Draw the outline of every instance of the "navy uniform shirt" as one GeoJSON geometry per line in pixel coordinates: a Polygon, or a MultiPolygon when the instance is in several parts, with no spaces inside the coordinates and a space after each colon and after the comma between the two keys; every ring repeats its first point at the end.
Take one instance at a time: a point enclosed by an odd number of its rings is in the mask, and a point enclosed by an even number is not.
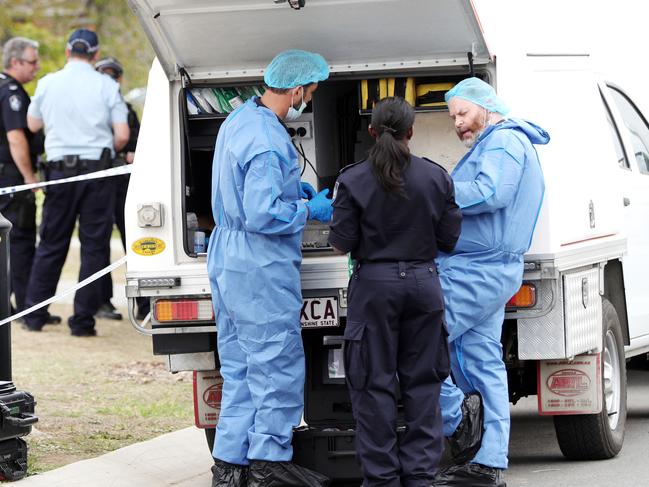
{"type": "Polygon", "coordinates": [[[360,261],[430,261],[436,257],[438,251],[451,252],[460,234],[461,213],[455,202],[453,181],[440,165],[411,155],[411,161],[403,175],[407,197],[387,192],[379,183],[368,160],[343,168],[337,180],[333,204],[334,210],[329,243],[339,250],[351,253],[353,259],[360,261]]]}
{"type": "Polygon", "coordinates": [[[35,164],[38,151],[34,144],[35,140],[33,134],[28,130],[26,116],[30,100],[29,96],[23,88],[21,84],[5,73],[0,73],[0,164],[14,164],[10,151],[6,133],[12,130],[20,129],[24,130],[28,140],[32,157],[32,163],[35,164]]]}

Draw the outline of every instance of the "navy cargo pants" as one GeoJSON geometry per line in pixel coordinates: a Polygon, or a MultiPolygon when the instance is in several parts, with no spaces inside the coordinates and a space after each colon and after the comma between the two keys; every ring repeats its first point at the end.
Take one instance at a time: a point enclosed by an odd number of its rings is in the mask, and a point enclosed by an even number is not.
{"type": "MultiPolygon", "coordinates": [[[[9,237],[10,247],[10,287],[15,299],[16,311],[24,310],[25,296],[36,245],[36,224],[35,220],[36,206],[34,193],[29,190],[8,195],[0,196],[0,212],[13,225],[9,237]]],[[[0,187],[9,187],[25,184],[22,176],[4,176],[0,177],[0,187]]]]}
{"type": "MultiPolygon", "coordinates": [[[[113,223],[113,211],[115,194],[113,177],[68,183],[48,187],[44,203],[42,221],[40,228],[40,242],[37,248],[29,280],[26,302],[26,308],[41,302],[54,295],[68,251],[72,234],[78,217],[79,221],[78,232],[81,248],[79,282],[103,268],[109,260],[109,241],[113,223]]],[[[94,329],[94,316],[101,302],[101,286],[98,280],[76,291],[74,302],[74,314],[69,318],[68,323],[73,333],[94,329]]],[[[45,323],[48,315],[46,306],[25,316],[26,325],[33,329],[41,329],[45,323]]],[[[63,171],[51,170],[50,180],[64,178],[63,171]]]]}
{"type": "Polygon", "coordinates": [[[357,454],[364,476],[364,487],[386,486],[393,487],[429,487],[435,475],[443,449],[442,423],[439,405],[440,384],[449,374],[450,367],[441,288],[434,263],[393,262],[389,263],[365,263],[357,265],[348,287],[348,314],[345,332],[345,371],[357,427],[356,432],[357,454]],[[406,432],[397,442],[397,387],[401,394],[406,432]]]}

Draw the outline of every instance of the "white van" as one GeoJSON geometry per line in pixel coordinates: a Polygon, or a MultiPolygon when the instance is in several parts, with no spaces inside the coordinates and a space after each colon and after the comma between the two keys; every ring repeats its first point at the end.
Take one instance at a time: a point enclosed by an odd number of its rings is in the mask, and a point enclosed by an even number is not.
{"type": "MultiPolygon", "coordinates": [[[[590,70],[588,56],[580,53],[523,52],[519,54],[489,52],[470,0],[313,0],[284,2],[277,0],[129,0],[158,55],[151,72],[126,209],[128,251],[127,292],[132,308],[135,296],[150,297],[153,315],[141,323],[130,310],[131,323],[141,332],[152,335],[154,353],[168,355],[170,371],[196,370],[196,422],[212,435],[219,405],[218,361],[213,313],[202,236],[212,230],[210,185],[214,142],[229,109],[262,85],[264,67],[276,53],[291,47],[320,52],[330,63],[331,77],[320,85],[309,108],[298,121],[287,124],[301,153],[302,176],[319,190],[333,185],[340,168],[363,158],[371,142],[367,134],[370,110],[363,110],[363,80],[408,79],[429,96],[415,102],[417,115],[411,150],[451,168],[464,154],[437,89],[474,74],[494,85],[504,100],[519,114],[546,128],[553,140],[538,150],[546,181],[546,193],[533,244],[526,256],[524,286],[508,305],[502,339],[512,401],[538,393],[540,413],[554,415],[559,446],[566,457],[577,459],[611,458],[622,448],[626,415],[626,358],[649,352],[649,307],[644,296],[644,277],[649,273],[649,124],[620,87],[597,79],[590,70]],[[579,114],[579,121],[555,109],[562,105],[579,114]]],[[[304,305],[301,317],[307,361],[305,421],[309,433],[353,428],[339,356],[346,314],[347,258],[335,255],[326,245],[328,227],[310,223],[304,235],[302,277],[304,305]]],[[[345,452],[329,434],[323,454],[334,461],[354,457],[349,440],[345,452]]]]}

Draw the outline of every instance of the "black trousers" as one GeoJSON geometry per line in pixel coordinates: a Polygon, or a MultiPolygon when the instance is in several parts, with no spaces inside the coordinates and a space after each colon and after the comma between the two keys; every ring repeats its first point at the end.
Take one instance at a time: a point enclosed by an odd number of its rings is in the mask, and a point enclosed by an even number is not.
{"type": "MultiPolygon", "coordinates": [[[[68,251],[72,234],[78,217],[79,223],[78,228],[81,247],[79,282],[107,266],[108,258],[109,241],[113,223],[113,210],[115,194],[113,177],[93,180],[68,183],[48,187],[44,203],[42,222],[40,228],[40,242],[37,248],[30,276],[25,306],[32,306],[54,295],[68,251]]],[[[94,316],[101,302],[101,281],[96,281],[76,291],[74,302],[74,314],[67,321],[72,330],[92,329],[95,323],[94,316]]],[[[33,328],[39,328],[43,326],[48,315],[46,306],[25,316],[26,324],[33,328]]],[[[50,179],[60,179],[64,177],[62,171],[51,170],[50,179]]]]}
{"type": "Polygon", "coordinates": [[[443,298],[434,262],[422,263],[393,262],[364,264],[358,265],[350,281],[348,291],[348,315],[345,333],[345,371],[357,427],[356,432],[357,454],[364,476],[364,487],[384,486],[397,487],[428,487],[435,475],[443,449],[442,421],[439,406],[439,395],[442,381],[448,376],[450,370],[446,328],[444,322],[443,298]],[[406,431],[399,444],[397,440],[397,392],[400,388],[406,431]]]}
{"type": "MultiPolygon", "coordinates": [[[[9,237],[10,249],[10,287],[13,294],[17,312],[25,309],[25,297],[36,246],[36,228],[35,217],[36,207],[34,194],[30,191],[26,191],[8,195],[0,196],[0,213],[13,224],[9,237]]],[[[9,187],[25,184],[21,176],[4,176],[0,177],[0,187],[9,187]]]]}

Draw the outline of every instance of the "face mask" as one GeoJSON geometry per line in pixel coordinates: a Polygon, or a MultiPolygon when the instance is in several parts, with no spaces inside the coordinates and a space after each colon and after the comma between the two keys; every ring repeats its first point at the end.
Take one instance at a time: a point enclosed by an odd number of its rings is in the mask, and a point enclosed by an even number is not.
{"type": "Polygon", "coordinates": [[[291,104],[288,111],[286,116],[285,116],[284,120],[289,121],[293,121],[298,119],[301,115],[307,105],[304,101],[304,93],[302,93],[302,102],[299,109],[295,109],[293,105],[293,98],[291,104]]]}

